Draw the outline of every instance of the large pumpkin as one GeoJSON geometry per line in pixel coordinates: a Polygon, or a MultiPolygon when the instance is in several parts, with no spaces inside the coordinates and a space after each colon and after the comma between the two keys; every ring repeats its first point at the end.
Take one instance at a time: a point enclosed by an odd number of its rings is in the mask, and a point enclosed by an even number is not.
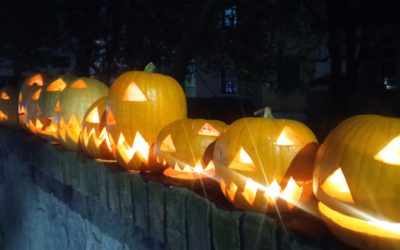
{"type": "Polygon", "coordinates": [[[155,144],[156,160],[170,167],[164,171],[164,175],[178,179],[187,179],[191,180],[214,176],[215,170],[212,157],[212,149],[207,150],[219,135],[226,129],[227,125],[223,122],[214,120],[194,119],[182,119],[174,122],[163,128],[157,137],[155,144]],[[204,156],[206,152],[211,154],[209,157],[204,156]]]}
{"type": "Polygon", "coordinates": [[[63,91],[60,97],[60,111],[57,115],[58,133],[59,139],[62,145],[67,149],[72,151],[76,151],[81,130],[81,124],[84,116],[88,108],[97,100],[102,97],[107,96],[109,89],[105,84],[93,78],[85,77],[81,77],[77,79],[63,91]]]}
{"type": "Polygon", "coordinates": [[[40,113],[38,117],[43,128],[36,131],[43,137],[51,141],[55,142],[58,138],[57,125],[56,119],[56,114],[60,112],[60,98],[61,94],[77,77],[73,75],[68,74],[59,76],[44,84],[39,102],[40,113]]]}
{"type": "Polygon", "coordinates": [[[137,71],[131,71],[123,74],[117,78],[111,87],[108,103],[107,112],[107,126],[112,136],[115,146],[115,156],[119,163],[128,170],[139,171],[154,170],[162,168],[156,162],[151,148],[159,131],[168,124],[179,119],[186,118],[186,102],[184,93],[180,85],[172,78],[162,74],[137,71]]]}
{"type": "Polygon", "coordinates": [[[303,124],[293,120],[266,118],[242,118],[231,124],[226,131],[216,141],[214,153],[214,161],[216,169],[216,175],[221,178],[220,185],[223,193],[235,206],[245,209],[274,212],[276,208],[282,211],[288,211],[297,205],[307,201],[312,195],[312,175],[314,159],[317,148],[317,141],[310,129],[303,124]]]}
{"type": "Polygon", "coordinates": [[[45,80],[43,74],[33,74],[28,76],[22,84],[18,99],[18,104],[19,120],[21,125],[28,130],[33,133],[37,133],[36,131],[42,128],[41,122],[37,119],[40,112],[40,108],[38,103],[45,80]]]}
{"type": "Polygon", "coordinates": [[[9,87],[4,87],[0,89],[0,124],[3,125],[12,126],[16,126],[19,124],[18,117],[18,111],[17,100],[18,96],[17,93],[14,88],[7,86],[9,87]]]}
{"type": "Polygon", "coordinates": [[[88,155],[93,158],[100,160],[113,160],[114,158],[112,150],[112,145],[110,140],[108,131],[106,129],[106,116],[105,116],[107,97],[102,97],[91,105],[87,111],[84,117],[82,124],[82,131],[80,135],[79,142],[80,148],[88,155]]]}
{"type": "Polygon", "coordinates": [[[400,215],[399,211],[400,203],[400,119],[373,115],[359,115],[348,119],[339,124],[327,137],[319,149],[316,157],[314,179],[314,192],[319,200],[318,208],[323,219],[336,235],[353,246],[363,249],[400,249],[400,215]]]}

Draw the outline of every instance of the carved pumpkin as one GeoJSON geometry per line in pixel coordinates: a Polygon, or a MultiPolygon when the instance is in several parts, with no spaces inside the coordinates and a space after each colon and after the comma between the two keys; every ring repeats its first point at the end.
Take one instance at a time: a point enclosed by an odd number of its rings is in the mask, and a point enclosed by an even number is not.
{"type": "Polygon", "coordinates": [[[58,140],[57,124],[56,119],[56,114],[60,112],[60,97],[65,88],[69,86],[77,77],[73,75],[66,74],[66,75],[56,77],[56,78],[44,84],[39,102],[39,106],[40,110],[39,119],[42,125],[42,129],[38,129],[37,131],[41,136],[50,141],[54,142],[58,140]]]}
{"type": "Polygon", "coordinates": [[[19,120],[21,125],[28,130],[33,133],[37,133],[37,129],[42,129],[42,125],[39,119],[37,119],[40,112],[40,108],[38,103],[45,80],[43,74],[35,74],[28,76],[22,84],[18,99],[18,104],[19,120]]]}
{"type": "Polygon", "coordinates": [[[58,135],[61,143],[67,150],[76,151],[81,130],[81,124],[84,116],[88,108],[97,100],[102,97],[107,96],[109,89],[105,84],[93,78],[85,77],[81,77],[77,79],[63,91],[60,97],[60,111],[57,115],[58,135]]]}
{"type": "Polygon", "coordinates": [[[11,87],[4,87],[0,89],[0,124],[10,126],[16,126],[19,124],[18,117],[18,111],[17,100],[18,96],[15,90],[11,87]]]}
{"type": "Polygon", "coordinates": [[[80,148],[88,155],[93,158],[100,160],[112,160],[114,159],[111,142],[109,138],[109,134],[106,128],[106,116],[105,116],[107,97],[102,97],[91,105],[87,111],[84,117],[82,124],[82,131],[80,135],[79,142],[80,148]]]}
{"type": "Polygon", "coordinates": [[[214,153],[214,161],[216,169],[216,175],[221,178],[220,184],[223,194],[238,208],[271,212],[276,210],[283,211],[289,211],[295,206],[307,201],[312,195],[312,175],[314,159],[317,148],[317,141],[311,130],[302,123],[292,120],[265,118],[242,118],[231,124],[225,132],[216,141],[214,153]]]}
{"type": "MultiPolygon", "coordinates": [[[[198,119],[181,119],[170,124],[163,128],[157,137],[155,144],[155,149],[157,161],[170,167],[163,172],[165,176],[178,179],[187,179],[191,180],[214,176],[215,170],[211,155],[209,158],[205,157],[206,150],[225,129],[227,125],[221,121],[198,119]]],[[[212,154],[212,149],[206,151],[212,154]]]]}
{"type": "Polygon", "coordinates": [[[373,115],[359,115],[348,119],[339,124],[326,138],[324,142],[319,148],[315,163],[314,182],[314,192],[319,201],[318,208],[323,219],[333,232],[343,240],[356,247],[363,249],[400,249],[400,215],[399,210],[400,200],[399,196],[400,178],[400,119],[373,115]]]}
{"type": "Polygon", "coordinates": [[[111,87],[108,103],[107,114],[107,125],[115,145],[115,156],[119,163],[125,168],[132,171],[146,171],[160,169],[164,168],[160,164],[156,164],[152,147],[157,135],[163,127],[172,122],[179,119],[186,118],[186,102],[184,93],[180,85],[172,78],[168,76],[160,74],[137,71],[131,71],[123,74],[117,78],[111,87]]]}

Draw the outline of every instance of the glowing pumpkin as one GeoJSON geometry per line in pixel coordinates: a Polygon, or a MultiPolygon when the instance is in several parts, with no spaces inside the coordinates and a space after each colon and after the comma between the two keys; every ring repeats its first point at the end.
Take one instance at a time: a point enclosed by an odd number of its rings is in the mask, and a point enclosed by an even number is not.
{"type": "Polygon", "coordinates": [[[38,129],[37,132],[43,137],[50,141],[54,142],[58,139],[57,124],[56,119],[56,114],[60,112],[60,99],[61,93],[77,78],[76,76],[65,74],[67,75],[60,76],[44,84],[39,102],[40,113],[38,118],[43,126],[42,125],[42,129],[38,129]]]}
{"type": "Polygon", "coordinates": [[[322,218],[334,233],[343,240],[356,247],[363,249],[400,249],[400,215],[399,210],[400,200],[399,196],[400,186],[400,119],[373,115],[359,115],[348,119],[339,124],[326,138],[318,151],[315,163],[314,182],[314,192],[319,201],[318,208],[322,218]]]}
{"type": "Polygon", "coordinates": [[[0,89],[0,124],[10,126],[16,126],[19,124],[18,117],[17,100],[18,96],[15,90],[11,87],[4,87],[0,89]]]}
{"type": "MultiPolygon", "coordinates": [[[[197,179],[214,176],[215,170],[211,155],[209,158],[205,157],[206,150],[225,129],[227,125],[221,121],[198,119],[181,119],[170,124],[163,128],[157,137],[155,144],[155,149],[157,161],[170,167],[164,171],[164,175],[178,179],[197,179]]],[[[207,150],[207,152],[212,152],[212,150],[207,150]]]]}
{"type": "Polygon", "coordinates": [[[40,112],[40,108],[38,103],[45,80],[43,74],[35,74],[28,76],[22,84],[18,99],[18,103],[19,121],[22,126],[28,130],[33,133],[37,133],[37,130],[42,129],[43,126],[39,119],[37,119],[40,112]]]}
{"type": "Polygon", "coordinates": [[[58,136],[61,143],[65,148],[72,151],[76,151],[81,130],[81,124],[84,116],[88,108],[97,100],[102,97],[107,96],[109,89],[105,84],[93,78],[86,77],[82,77],[77,79],[63,91],[60,97],[60,110],[57,116],[58,136]]]}
{"type": "Polygon", "coordinates": [[[231,124],[228,128],[216,141],[214,153],[214,162],[217,176],[221,177],[220,184],[223,194],[238,208],[271,212],[277,209],[281,211],[288,211],[310,199],[312,195],[312,174],[315,155],[317,148],[317,141],[311,130],[302,123],[292,120],[265,118],[242,118],[231,124]]]}
{"type": "Polygon", "coordinates": [[[82,124],[82,131],[80,135],[79,142],[80,148],[88,155],[93,158],[100,160],[112,160],[114,159],[112,151],[112,147],[108,132],[106,129],[106,118],[105,114],[107,97],[102,97],[91,105],[87,111],[84,117],[82,124]]]}
{"type": "Polygon", "coordinates": [[[156,163],[152,149],[153,144],[157,135],[163,127],[172,122],[179,119],[186,118],[186,102],[184,93],[180,85],[172,78],[168,76],[160,74],[137,71],[131,71],[123,74],[117,78],[111,87],[108,103],[107,112],[107,125],[115,145],[115,155],[117,160],[124,168],[134,171],[144,171],[160,169],[163,167],[156,163]]]}

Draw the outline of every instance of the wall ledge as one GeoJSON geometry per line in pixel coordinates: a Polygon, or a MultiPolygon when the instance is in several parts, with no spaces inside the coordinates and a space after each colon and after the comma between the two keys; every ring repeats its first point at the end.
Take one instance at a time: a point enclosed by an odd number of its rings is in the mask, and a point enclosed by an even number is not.
{"type": "Polygon", "coordinates": [[[319,219],[300,211],[289,215],[283,215],[283,221],[279,217],[256,212],[236,210],[225,200],[220,191],[217,183],[212,183],[204,190],[201,185],[188,186],[183,183],[174,183],[159,174],[135,174],[126,172],[115,163],[104,163],[93,160],[80,153],[65,151],[58,145],[52,145],[38,137],[21,130],[2,127],[0,131],[0,183],[5,180],[17,180],[23,176],[32,179],[34,183],[46,191],[60,197],[65,195],[71,189],[78,192],[94,201],[91,205],[102,206],[121,218],[145,231],[148,235],[165,244],[171,249],[279,249],[351,249],[332,235],[319,219]]]}

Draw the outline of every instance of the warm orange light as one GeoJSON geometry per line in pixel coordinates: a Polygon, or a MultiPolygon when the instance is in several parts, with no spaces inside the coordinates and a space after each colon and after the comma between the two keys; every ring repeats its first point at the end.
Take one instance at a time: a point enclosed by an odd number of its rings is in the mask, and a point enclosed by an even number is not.
{"type": "Polygon", "coordinates": [[[265,187],[264,190],[265,191],[264,194],[265,199],[271,204],[274,204],[279,196],[280,196],[281,190],[281,188],[276,179],[274,179],[272,183],[268,186],[265,187]]]}
{"type": "Polygon", "coordinates": [[[281,146],[290,146],[301,145],[301,141],[298,138],[298,137],[294,131],[288,127],[285,127],[282,131],[277,140],[275,144],[281,146]]]}
{"type": "Polygon", "coordinates": [[[61,112],[60,100],[59,102],[59,99],[56,103],[55,107],[54,112],[57,113],[61,112]]]}
{"type": "Polygon", "coordinates": [[[329,176],[324,182],[321,186],[321,189],[328,195],[338,200],[350,203],[354,203],[353,199],[346,180],[341,169],[342,168],[339,168],[329,176]]]}
{"type": "Polygon", "coordinates": [[[29,130],[33,132],[34,133],[38,132],[37,131],[42,129],[43,127],[43,125],[39,119],[37,119],[36,118],[35,123],[31,120],[28,121],[28,126],[29,130]]]}
{"type": "Polygon", "coordinates": [[[94,143],[95,143],[96,148],[100,148],[100,146],[104,141],[106,145],[108,150],[111,152],[112,148],[111,147],[111,143],[109,137],[109,135],[105,127],[104,127],[98,137],[96,134],[95,128],[92,128],[88,134],[87,129],[87,128],[84,129],[82,135],[84,144],[87,148],[90,138],[92,138],[94,143]]]}
{"type": "Polygon", "coordinates": [[[7,120],[8,120],[8,116],[1,111],[0,112],[0,121],[3,122],[7,120]]]}
{"type": "Polygon", "coordinates": [[[375,159],[382,162],[393,165],[400,165],[400,136],[398,136],[395,138],[386,145],[374,158],[375,159]]]}
{"type": "Polygon", "coordinates": [[[87,88],[87,85],[85,81],[83,80],[78,80],[74,82],[71,86],[71,88],[80,89],[87,88]]]}
{"type": "Polygon", "coordinates": [[[238,186],[232,182],[230,183],[229,188],[226,184],[223,179],[222,179],[220,183],[221,187],[222,190],[225,195],[226,196],[232,201],[234,201],[235,196],[238,189],[238,186]]]}
{"type": "Polygon", "coordinates": [[[22,93],[20,93],[18,99],[19,103],[21,103],[23,98],[22,97],[22,93]]]}
{"type": "Polygon", "coordinates": [[[298,185],[292,177],[291,176],[285,188],[282,193],[282,197],[288,202],[288,207],[291,208],[294,206],[291,204],[296,204],[300,199],[303,191],[303,187],[298,185]]]}
{"type": "Polygon", "coordinates": [[[60,92],[64,90],[66,86],[66,84],[62,79],[58,79],[54,81],[53,81],[47,88],[46,90],[52,92],[52,91],[56,92],[60,92]]]}
{"type": "Polygon", "coordinates": [[[251,205],[254,203],[256,196],[258,190],[257,185],[255,182],[250,179],[247,179],[244,189],[242,194],[246,201],[251,205]]]}
{"type": "Polygon", "coordinates": [[[88,115],[86,118],[86,122],[95,123],[100,123],[98,108],[96,106],[88,115]]]}
{"type": "Polygon", "coordinates": [[[348,216],[338,212],[319,202],[318,207],[319,211],[328,219],[337,225],[341,227],[346,229],[364,234],[385,238],[400,239],[400,223],[396,223],[385,221],[378,220],[374,219],[368,220],[364,220],[357,218],[348,216]]]}
{"type": "MultiPolygon", "coordinates": [[[[207,176],[213,176],[215,173],[215,168],[214,164],[212,160],[205,166],[204,167],[200,160],[198,161],[197,161],[194,167],[187,164],[184,165],[182,170],[178,163],[174,163],[176,164],[171,168],[175,171],[181,173],[192,173],[201,174],[207,176]]],[[[167,172],[166,175],[169,176],[174,177],[174,173],[172,172],[167,172]]],[[[192,178],[187,177],[187,179],[192,179],[196,177],[192,175],[192,178]]]]}
{"type": "Polygon", "coordinates": [[[256,171],[256,169],[253,162],[251,158],[245,150],[244,150],[242,146],[239,151],[229,166],[232,169],[234,169],[242,171],[256,171]]]}
{"type": "Polygon", "coordinates": [[[147,97],[145,95],[136,84],[135,82],[132,82],[128,87],[125,92],[122,99],[124,101],[133,101],[138,102],[147,101],[147,97]]]}
{"type": "Polygon", "coordinates": [[[32,77],[28,80],[28,86],[32,86],[36,84],[36,85],[41,86],[43,86],[43,78],[41,74],[38,74],[32,77]]]}
{"type": "Polygon", "coordinates": [[[142,136],[139,131],[137,131],[132,146],[128,146],[130,145],[126,142],[124,135],[121,133],[118,140],[117,145],[117,149],[121,157],[122,157],[126,164],[128,164],[134,156],[137,153],[145,163],[146,164],[147,164],[149,155],[150,147],[150,146],[142,136]]]}
{"type": "Polygon", "coordinates": [[[107,125],[115,125],[116,123],[116,121],[110,109],[108,109],[106,113],[107,113],[106,120],[107,125]]]}
{"type": "Polygon", "coordinates": [[[171,135],[168,135],[162,142],[160,146],[160,150],[162,151],[169,152],[176,152],[176,149],[172,140],[172,139],[171,135]]]}
{"type": "Polygon", "coordinates": [[[216,136],[216,137],[220,135],[220,132],[212,126],[210,124],[206,123],[205,123],[199,131],[198,134],[201,135],[212,136],[216,136]]]}
{"type": "Polygon", "coordinates": [[[21,107],[19,104],[18,108],[19,110],[19,114],[22,115],[26,114],[26,111],[25,106],[21,105],[21,107]]]}
{"type": "Polygon", "coordinates": [[[40,89],[36,91],[32,96],[32,100],[39,100],[40,96],[42,90],[40,89]]]}
{"type": "Polygon", "coordinates": [[[75,115],[72,115],[67,123],[64,121],[63,116],[60,120],[59,127],[58,131],[61,138],[65,143],[69,137],[73,142],[78,143],[79,135],[81,131],[81,127],[80,124],[75,115]]]}
{"type": "Polygon", "coordinates": [[[0,98],[0,99],[5,100],[9,100],[10,98],[8,94],[4,91],[2,93],[1,91],[0,98]]]}

